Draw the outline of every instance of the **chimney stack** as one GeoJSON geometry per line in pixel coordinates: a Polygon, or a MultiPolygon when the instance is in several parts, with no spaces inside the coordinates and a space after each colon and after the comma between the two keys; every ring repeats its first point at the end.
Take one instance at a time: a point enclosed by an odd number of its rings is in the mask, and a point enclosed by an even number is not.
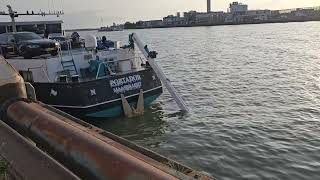
{"type": "Polygon", "coordinates": [[[207,0],[207,13],[210,13],[211,11],[211,0],[207,0]]]}

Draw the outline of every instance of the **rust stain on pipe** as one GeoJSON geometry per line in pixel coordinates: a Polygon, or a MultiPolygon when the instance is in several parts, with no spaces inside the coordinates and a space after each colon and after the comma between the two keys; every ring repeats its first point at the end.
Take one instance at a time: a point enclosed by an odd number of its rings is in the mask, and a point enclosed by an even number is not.
{"type": "Polygon", "coordinates": [[[27,95],[23,79],[15,69],[9,64],[7,62],[1,55],[0,58],[0,105],[1,105],[7,101],[14,98],[25,98],[28,96],[27,95]]]}
{"type": "MultiPolygon", "coordinates": [[[[100,140],[113,146],[129,154],[146,162],[151,165],[156,167],[168,173],[181,179],[189,179],[208,180],[212,180],[213,178],[190,168],[173,161],[164,157],[160,157],[162,160],[158,156],[162,156],[145,149],[141,148],[137,150],[131,149],[132,144],[125,140],[118,140],[123,138],[116,137],[116,140],[110,139],[110,133],[107,132],[101,129],[77,119],[75,120],[68,119],[67,117],[72,118],[72,117],[62,115],[54,112],[50,110],[48,111],[47,107],[40,104],[35,104],[37,108],[41,109],[65,122],[82,130],[83,131],[88,133],[100,140]],[[159,160],[152,159],[154,158],[159,160]]],[[[114,139],[115,135],[112,135],[114,139]]]]}
{"type": "Polygon", "coordinates": [[[76,161],[79,165],[83,166],[87,169],[99,179],[125,179],[123,180],[132,179],[179,179],[171,175],[117,148],[100,140],[89,134],[69,124],[58,119],[58,118],[40,110],[34,103],[29,104],[21,101],[20,102],[16,102],[10,105],[7,110],[7,117],[21,127],[25,129],[29,129],[30,132],[48,143],[57,151],[63,153],[68,157],[76,161]]]}
{"type": "Polygon", "coordinates": [[[0,93],[1,91],[0,98],[0,105],[4,103],[8,100],[15,98],[27,98],[27,94],[25,88],[25,84],[23,83],[7,83],[9,84],[1,85],[0,86],[0,93]]]}

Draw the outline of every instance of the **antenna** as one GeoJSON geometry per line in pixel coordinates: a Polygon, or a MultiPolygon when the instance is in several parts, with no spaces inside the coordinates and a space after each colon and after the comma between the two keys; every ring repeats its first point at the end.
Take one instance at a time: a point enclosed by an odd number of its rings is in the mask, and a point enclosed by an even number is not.
{"type": "Polygon", "coordinates": [[[18,17],[17,12],[12,10],[12,7],[9,5],[7,5],[8,10],[10,18],[11,18],[12,24],[12,28],[13,32],[17,32],[16,26],[15,17],[18,17]]]}
{"type": "Polygon", "coordinates": [[[102,16],[101,18],[101,27],[105,26],[104,25],[104,21],[102,16]]]}
{"type": "Polygon", "coordinates": [[[210,13],[211,11],[211,0],[207,0],[207,13],[210,13]]]}
{"type": "Polygon", "coordinates": [[[30,11],[26,11],[26,13],[17,13],[17,11],[14,11],[10,5],[7,5],[8,11],[10,13],[0,12],[0,15],[9,15],[11,19],[12,27],[13,32],[17,32],[16,24],[15,19],[16,17],[21,16],[39,16],[56,15],[58,18],[60,15],[64,15],[64,12],[62,11],[52,11],[46,12],[41,10],[37,13],[35,13],[32,9],[31,13],[30,11]]]}

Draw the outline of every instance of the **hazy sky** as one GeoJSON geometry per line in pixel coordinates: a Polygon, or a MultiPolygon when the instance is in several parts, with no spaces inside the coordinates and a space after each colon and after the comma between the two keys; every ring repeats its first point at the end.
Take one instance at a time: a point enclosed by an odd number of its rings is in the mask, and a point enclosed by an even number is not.
{"type": "MultiPolygon", "coordinates": [[[[5,5],[10,4],[19,12],[24,12],[27,10],[36,10],[43,9],[41,10],[55,9],[63,9],[65,13],[64,19],[66,28],[87,27],[100,27],[102,24],[107,25],[113,22],[120,23],[127,21],[134,21],[143,20],[160,19],[169,14],[175,14],[176,12],[180,12],[192,10],[200,11],[206,11],[206,0],[0,0],[0,10],[6,10],[5,5]]],[[[240,2],[248,4],[250,9],[279,9],[300,7],[319,6],[320,4],[320,0],[241,0],[240,2]]],[[[212,0],[213,11],[226,11],[229,3],[233,0],[212,0]]]]}

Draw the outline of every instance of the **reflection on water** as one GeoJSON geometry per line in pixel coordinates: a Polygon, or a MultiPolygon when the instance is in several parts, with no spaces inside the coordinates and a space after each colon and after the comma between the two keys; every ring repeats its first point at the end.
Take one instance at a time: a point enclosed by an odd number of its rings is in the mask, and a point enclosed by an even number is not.
{"type": "Polygon", "coordinates": [[[90,119],[89,122],[101,128],[125,138],[138,142],[143,142],[148,139],[152,139],[165,133],[166,129],[168,128],[168,124],[163,120],[163,112],[160,103],[155,103],[149,108],[145,110],[145,115],[140,117],[134,118],[123,118],[103,120],[99,119],[90,119]]]}

